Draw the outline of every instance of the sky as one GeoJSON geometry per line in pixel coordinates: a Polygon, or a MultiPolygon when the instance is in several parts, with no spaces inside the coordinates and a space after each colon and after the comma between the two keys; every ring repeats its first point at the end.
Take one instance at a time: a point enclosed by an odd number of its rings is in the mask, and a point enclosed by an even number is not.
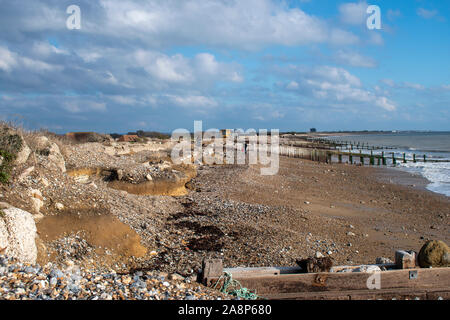
{"type": "Polygon", "coordinates": [[[137,130],[170,132],[181,127],[193,131],[194,120],[203,120],[203,128],[278,129],[282,131],[306,131],[313,127],[320,131],[343,130],[425,130],[450,131],[450,0],[374,0],[370,1],[290,0],[26,0],[17,1],[0,0],[0,120],[12,121],[31,129],[46,129],[56,132],[87,131],[124,133],[137,130]],[[371,4],[380,7],[381,29],[368,29],[367,22],[371,15],[366,11],[371,4]],[[75,16],[67,8],[73,4],[80,8],[80,28],[69,28],[75,16]]]}

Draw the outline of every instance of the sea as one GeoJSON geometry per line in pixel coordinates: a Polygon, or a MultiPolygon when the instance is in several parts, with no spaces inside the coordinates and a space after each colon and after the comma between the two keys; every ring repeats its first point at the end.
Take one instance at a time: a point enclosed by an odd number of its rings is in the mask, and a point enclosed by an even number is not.
{"type": "Polygon", "coordinates": [[[450,132],[394,132],[392,133],[385,133],[363,134],[343,136],[331,136],[327,139],[342,141],[360,142],[372,146],[381,146],[389,148],[374,151],[374,154],[378,154],[384,151],[388,154],[394,152],[400,159],[405,152],[407,159],[412,159],[414,153],[417,159],[423,160],[423,154],[429,160],[448,160],[449,162],[418,162],[408,161],[407,163],[397,162],[396,168],[415,174],[421,175],[429,181],[427,189],[434,192],[450,196],[450,132]]]}

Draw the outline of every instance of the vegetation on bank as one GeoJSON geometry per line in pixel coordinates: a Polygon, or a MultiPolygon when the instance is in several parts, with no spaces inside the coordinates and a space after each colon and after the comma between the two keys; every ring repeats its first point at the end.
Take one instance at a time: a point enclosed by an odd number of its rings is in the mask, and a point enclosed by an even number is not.
{"type": "Polygon", "coordinates": [[[0,130],[0,179],[0,183],[6,184],[9,180],[13,163],[23,146],[23,141],[21,137],[17,134],[12,131],[7,126],[1,125],[0,130]]]}

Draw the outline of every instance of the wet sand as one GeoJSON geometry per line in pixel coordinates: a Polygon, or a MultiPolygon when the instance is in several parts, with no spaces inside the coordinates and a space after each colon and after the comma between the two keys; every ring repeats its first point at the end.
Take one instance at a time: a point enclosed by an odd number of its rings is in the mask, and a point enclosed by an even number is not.
{"type": "Polygon", "coordinates": [[[246,252],[244,256],[233,248],[236,244],[226,244],[223,257],[227,266],[242,265],[262,266],[294,264],[296,258],[312,256],[317,250],[325,254],[329,251],[336,264],[357,263],[374,263],[376,258],[382,256],[394,260],[394,252],[399,249],[419,251],[427,239],[439,239],[449,244],[450,198],[426,190],[427,180],[403,171],[373,167],[365,167],[343,164],[326,164],[291,158],[281,157],[279,174],[272,176],[261,176],[259,166],[250,166],[245,169],[213,167],[202,172],[194,183],[202,190],[208,189],[207,193],[217,201],[232,201],[254,205],[262,205],[269,208],[270,215],[262,215],[258,220],[249,222],[249,226],[255,230],[265,230],[260,239],[257,231],[240,235],[243,243],[252,243],[270,252],[276,252],[283,248],[287,248],[278,258],[261,256],[261,252],[246,252]],[[228,250],[233,257],[227,257],[228,250]]]}

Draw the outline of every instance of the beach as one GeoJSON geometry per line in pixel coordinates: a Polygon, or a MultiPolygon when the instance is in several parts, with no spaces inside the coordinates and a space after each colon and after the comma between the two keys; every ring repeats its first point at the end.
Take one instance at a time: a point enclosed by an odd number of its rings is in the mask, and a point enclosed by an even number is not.
{"type": "Polygon", "coordinates": [[[340,164],[331,165],[304,160],[281,157],[279,174],[275,176],[261,176],[257,167],[239,168],[225,167],[203,169],[193,183],[201,192],[190,195],[199,208],[211,208],[213,204],[231,201],[236,204],[243,203],[253,206],[263,206],[263,213],[250,215],[245,219],[239,219],[241,211],[235,216],[228,214],[210,216],[190,217],[190,221],[213,221],[228,232],[237,232],[239,236],[226,242],[223,251],[224,264],[230,266],[245,265],[249,266],[294,265],[297,258],[313,256],[317,251],[331,256],[337,264],[362,263],[374,263],[377,257],[386,257],[393,260],[395,250],[401,249],[418,251],[426,239],[441,239],[448,242],[449,236],[450,198],[423,189],[427,183],[423,178],[399,171],[340,164]]]}
{"type": "MultiPolygon", "coordinates": [[[[51,273],[74,268],[84,274],[96,273],[102,276],[116,273],[135,280],[141,286],[143,280],[135,274],[151,274],[155,288],[166,288],[155,293],[133,296],[140,299],[155,299],[176,293],[161,283],[172,277],[188,283],[195,283],[205,258],[222,259],[224,267],[296,267],[299,260],[315,256],[331,257],[334,265],[373,264],[380,256],[394,261],[395,250],[419,250],[428,239],[449,242],[450,198],[425,189],[429,182],[419,175],[391,168],[334,163],[330,164],[280,156],[278,173],[270,176],[261,175],[261,165],[209,165],[181,166],[172,164],[169,156],[173,143],[149,141],[144,143],[112,142],[71,143],[34,135],[24,138],[33,151],[48,145],[49,153],[34,152],[21,164],[13,167],[10,185],[1,185],[1,200],[3,208],[20,208],[36,226],[35,232],[24,230],[22,236],[30,238],[36,234],[35,261],[51,273]]],[[[97,292],[83,290],[97,284],[89,280],[69,294],[63,282],[51,296],[54,288],[48,281],[38,293],[25,292],[30,297],[57,298],[76,297],[82,292],[84,298],[120,297],[109,286],[97,292]]],[[[16,289],[7,289],[11,298],[20,298],[16,289]]],[[[12,271],[3,276],[6,282],[18,275],[12,271]]],[[[215,297],[209,290],[196,298],[215,297]]],[[[5,263],[5,270],[22,270],[5,263]]],[[[33,282],[27,283],[25,287],[33,287],[33,282]]]]}

